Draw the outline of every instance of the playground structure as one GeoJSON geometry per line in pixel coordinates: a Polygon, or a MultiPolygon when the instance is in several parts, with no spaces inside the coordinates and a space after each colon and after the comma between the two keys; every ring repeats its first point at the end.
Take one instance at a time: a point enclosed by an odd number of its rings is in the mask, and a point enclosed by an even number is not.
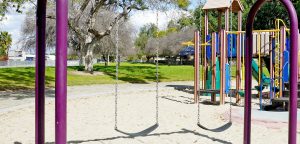
{"type": "MultiPolygon", "coordinates": [[[[67,48],[68,0],[60,0],[56,2],[56,55],[57,55],[56,59],[55,100],[55,144],[63,144],[67,143],[66,134],[67,123],[66,122],[66,108],[67,102],[66,98],[67,94],[67,48]]],[[[37,55],[36,68],[36,115],[35,119],[36,133],[36,144],[44,144],[45,99],[45,56],[46,12],[46,0],[39,0],[37,6],[37,47],[36,51],[37,55]]],[[[298,60],[298,53],[297,49],[298,45],[298,21],[296,12],[290,0],[280,0],[288,11],[291,23],[290,36],[291,40],[290,47],[290,57],[289,55],[290,68],[289,83],[290,81],[289,114],[289,144],[296,144],[297,130],[297,84],[298,72],[297,68],[298,60]]],[[[251,9],[247,21],[246,38],[245,63],[245,96],[244,131],[244,144],[250,144],[251,135],[251,88],[252,72],[253,40],[253,24],[256,13],[266,0],[258,0],[251,9]]],[[[228,63],[228,55],[226,47],[226,34],[229,30],[229,7],[232,7],[233,12],[238,12],[239,22],[239,26],[237,34],[237,59],[241,59],[240,53],[242,40],[241,29],[241,7],[235,7],[230,5],[222,9],[225,10],[225,29],[220,31],[221,41],[220,54],[221,72],[220,99],[221,97],[224,104],[225,90],[224,88],[226,80],[226,74],[225,63],[228,63]]],[[[241,68],[237,72],[237,90],[240,90],[241,82],[241,68]]],[[[207,10],[212,8],[206,8],[205,17],[205,35],[208,35],[208,19],[207,10]]],[[[217,33],[214,33],[212,39],[212,47],[215,45],[217,37],[217,33]]],[[[204,52],[204,63],[205,69],[208,64],[206,57],[206,52],[204,52]]],[[[233,5],[240,5],[239,0],[234,0],[233,5]]],[[[200,44],[196,43],[196,52],[200,52],[199,50],[200,44]]],[[[237,67],[240,68],[241,64],[241,62],[237,62],[237,67]]],[[[195,86],[198,94],[198,82],[195,86]]],[[[199,40],[199,33],[197,33],[196,39],[199,40]]],[[[209,41],[205,37],[205,42],[209,41]]],[[[217,54],[214,50],[212,53],[217,54]]],[[[231,50],[231,58],[233,54],[231,50]]],[[[199,78],[198,74],[195,78],[199,78]]],[[[197,97],[195,101],[199,101],[197,97]]],[[[207,47],[208,43],[204,45],[207,47]]],[[[203,75],[206,77],[207,73],[203,75]]],[[[259,49],[259,55],[261,52],[259,49]]]]}
{"type": "Polygon", "coordinates": [[[258,82],[258,86],[255,87],[259,94],[260,100],[260,106],[262,110],[263,89],[269,85],[270,89],[268,96],[271,100],[289,103],[290,118],[289,125],[289,143],[296,143],[296,129],[291,127],[297,125],[296,119],[297,115],[297,89],[298,71],[297,67],[298,62],[297,58],[298,54],[297,48],[298,44],[297,17],[295,10],[291,2],[287,0],[281,0],[281,2],[288,10],[291,22],[291,31],[287,28],[282,20],[276,20],[276,24],[275,29],[269,30],[252,30],[254,18],[258,10],[266,0],[258,0],[251,10],[249,14],[247,25],[247,31],[242,31],[242,15],[243,7],[239,0],[227,1],[226,0],[217,2],[216,1],[208,0],[202,9],[205,13],[204,22],[204,32],[199,31],[195,32],[195,56],[194,60],[195,64],[194,83],[194,100],[198,105],[199,112],[199,95],[206,94],[210,94],[212,103],[216,103],[216,97],[219,93],[220,100],[220,104],[225,104],[225,99],[226,95],[235,95],[237,104],[240,100],[240,96],[245,96],[245,112],[244,143],[250,144],[251,118],[251,107],[252,75],[258,82]],[[209,23],[208,10],[217,10],[219,14],[218,17],[218,32],[213,32],[209,33],[209,23]],[[233,57],[236,59],[236,85],[235,89],[231,89],[231,70],[233,57]],[[237,31],[232,31],[232,13],[237,13],[238,18],[238,27],[237,31]],[[268,78],[264,72],[263,66],[263,60],[270,73],[268,78]],[[225,18],[225,28],[222,30],[222,16],[224,12],[225,18]],[[286,91],[285,83],[290,83],[290,87],[286,91]],[[242,90],[241,80],[245,80],[245,84],[242,90]],[[283,98],[284,90],[287,94],[288,98],[283,98]],[[252,59],[258,57],[258,62],[252,59]],[[280,28],[280,22],[284,24],[280,28]],[[231,25],[230,22],[230,12],[231,14],[231,25]],[[199,84],[201,75],[201,85],[199,84]],[[200,37],[203,33],[204,37],[200,37]]]}
{"type": "MultiPolygon", "coordinates": [[[[226,95],[235,96],[237,104],[240,100],[240,96],[244,96],[245,85],[243,85],[245,70],[245,54],[246,36],[245,31],[242,31],[242,15],[243,7],[238,0],[234,0],[228,8],[224,8],[224,4],[216,4],[211,1],[207,1],[203,8],[205,13],[204,24],[204,37],[198,39],[198,32],[195,32],[195,66],[194,99],[196,103],[198,101],[197,96],[198,94],[211,96],[211,102],[216,104],[216,96],[220,96],[220,104],[224,104],[226,95]],[[218,20],[218,32],[210,32],[208,26],[209,21],[208,12],[216,9],[219,13],[218,20]],[[238,31],[229,30],[229,9],[230,7],[233,13],[236,12],[238,17],[238,31]],[[224,12],[225,18],[225,28],[222,30],[222,23],[221,19],[224,12]],[[236,78],[236,86],[232,88],[231,83],[231,77],[236,78]],[[236,71],[232,69],[235,65],[236,71]]],[[[274,29],[266,30],[253,30],[253,46],[252,57],[258,60],[253,59],[251,65],[252,75],[259,84],[255,86],[255,90],[259,93],[257,95],[260,99],[260,106],[263,110],[263,106],[272,104],[272,101],[281,102],[286,101],[286,97],[288,97],[289,67],[290,43],[290,31],[282,20],[276,19],[274,29]],[[265,88],[269,88],[269,92],[263,92],[265,88]],[[265,103],[262,102],[267,99],[270,99],[265,103]]]]}
{"type": "MultiPolygon", "coordinates": [[[[218,3],[214,1],[207,1],[203,8],[205,14],[204,23],[204,30],[203,34],[206,35],[202,38],[195,39],[195,73],[194,94],[195,102],[199,101],[197,97],[198,93],[203,94],[211,94],[211,102],[216,103],[216,97],[219,93],[220,100],[220,104],[225,104],[225,97],[231,90],[229,89],[230,85],[230,70],[229,57],[232,61],[233,53],[231,47],[227,45],[232,45],[234,44],[229,42],[233,39],[232,35],[228,35],[230,27],[229,22],[230,12],[234,13],[238,13],[238,31],[242,31],[242,12],[244,9],[240,2],[235,0],[231,3],[225,0],[218,3]],[[218,10],[218,32],[209,32],[209,19],[208,14],[209,10],[218,10]],[[225,27],[226,28],[222,29],[222,17],[223,13],[225,16],[225,27]],[[202,65],[200,70],[201,74],[199,74],[200,65],[198,63],[199,61],[202,65]],[[200,82],[200,75],[201,77],[201,85],[200,82]],[[201,42],[204,40],[204,43],[201,42]]],[[[235,42],[237,42],[236,46],[237,46],[235,54],[236,60],[237,69],[236,80],[236,90],[239,91],[241,87],[241,51],[242,47],[241,40],[241,36],[239,35],[235,42]]],[[[236,94],[237,100],[239,100],[239,96],[240,95],[236,94]]]]}

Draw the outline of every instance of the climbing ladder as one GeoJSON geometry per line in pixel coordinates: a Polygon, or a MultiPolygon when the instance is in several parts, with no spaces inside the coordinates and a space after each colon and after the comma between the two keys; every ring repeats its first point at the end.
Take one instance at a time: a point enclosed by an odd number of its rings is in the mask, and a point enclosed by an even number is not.
{"type": "MultiPolygon", "coordinates": [[[[275,78],[274,83],[275,87],[279,88],[280,86],[280,35],[279,31],[276,31],[275,34],[275,62],[274,67],[275,69],[274,74],[275,78]]],[[[281,29],[279,27],[279,22],[278,24],[276,19],[276,28],[277,30],[281,29]]],[[[279,98],[280,96],[280,92],[277,92],[275,95],[276,98],[279,98]]]]}

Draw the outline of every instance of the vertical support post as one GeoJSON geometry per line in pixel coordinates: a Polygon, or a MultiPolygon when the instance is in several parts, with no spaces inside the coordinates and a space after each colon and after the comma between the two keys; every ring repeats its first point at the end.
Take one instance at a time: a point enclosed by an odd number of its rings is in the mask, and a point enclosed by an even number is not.
{"type": "MultiPolygon", "coordinates": [[[[290,25],[291,29],[290,30],[291,44],[290,55],[290,83],[289,116],[289,128],[288,139],[289,137],[288,144],[296,144],[297,142],[297,86],[298,68],[297,70],[298,56],[298,19],[296,11],[291,1],[289,0],[279,0],[284,6],[288,12],[290,21],[290,25]]],[[[250,11],[247,19],[246,34],[247,51],[246,52],[246,77],[245,86],[246,84],[245,91],[245,100],[244,123],[244,139],[243,144],[251,144],[251,81],[252,77],[251,66],[252,57],[253,43],[253,38],[252,36],[254,19],[259,9],[266,0],[258,0],[253,6],[250,11]]]]}
{"type": "Polygon", "coordinates": [[[35,83],[35,143],[38,144],[42,144],[44,143],[45,135],[45,63],[46,41],[46,8],[47,0],[38,0],[37,3],[36,24],[36,60],[35,67],[36,65],[35,73],[36,71],[35,78],[36,78],[35,83]]]}
{"type": "MultiPolygon", "coordinates": [[[[242,59],[241,57],[242,61],[242,65],[241,63],[242,67],[241,75],[242,77],[242,81],[245,81],[245,42],[246,44],[245,38],[245,34],[243,33],[241,33],[241,39],[242,37],[241,44],[242,42],[241,51],[242,59]]],[[[241,84],[242,89],[245,89],[245,86],[243,82],[241,84]]]]}
{"type": "Polygon", "coordinates": [[[266,54],[267,50],[269,50],[268,47],[267,42],[268,44],[268,36],[269,36],[267,32],[263,32],[262,46],[264,50],[263,51],[264,56],[266,56],[267,52],[266,54]]]}
{"type": "MultiPolygon", "coordinates": [[[[300,80],[300,63],[298,60],[298,83],[300,80]]],[[[299,33],[298,36],[298,49],[300,46],[300,33],[298,32],[299,33]]],[[[300,57],[300,53],[298,50],[298,59],[300,57]]]]}
{"type": "Polygon", "coordinates": [[[274,72],[273,59],[274,55],[273,54],[273,44],[272,40],[273,42],[273,37],[275,37],[275,34],[274,33],[270,33],[269,42],[269,49],[270,49],[269,51],[270,55],[269,53],[270,57],[270,81],[271,79],[270,84],[270,98],[271,100],[274,96],[274,89],[273,91],[274,83],[274,72]]]}
{"type": "Polygon", "coordinates": [[[289,139],[288,143],[291,144],[296,144],[297,142],[297,108],[298,86],[297,81],[298,71],[297,67],[298,59],[298,32],[299,34],[298,27],[298,19],[296,11],[291,1],[289,0],[282,0],[280,1],[284,4],[286,9],[288,10],[290,22],[290,37],[291,41],[290,54],[290,59],[289,57],[290,65],[290,86],[289,113],[289,139]]]}
{"type": "Polygon", "coordinates": [[[220,33],[220,53],[221,53],[220,57],[221,61],[220,68],[221,78],[220,95],[220,103],[221,105],[225,103],[225,95],[226,97],[225,90],[225,71],[226,55],[226,48],[225,44],[226,46],[225,35],[226,35],[225,30],[221,30],[220,33]]]}
{"type": "Polygon", "coordinates": [[[256,32],[254,32],[253,35],[253,53],[256,57],[258,53],[258,49],[257,51],[258,48],[257,47],[257,37],[258,33],[256,32]]]}
{"type": "Polygon", "coordinates": [[[230,12],[228,8],[225,10],[225,31],[229,31],[229,18],[230,20],[229,16],[230,12]]]}
{"type": "Polygon", "coordinates": [[[286,42],[286,29],[283,25],[280,29],[280,72],[279,70],[280,74],[280,86],[279,97],[282,97],[283,95],[283,86],[284,88],[283,83],[283,52],[286,48],[285,49],[286,45],[285,46],[286,42]]]}
{"type": "Polygon", "coordinates": [[[55,85],[55,139],[55,143],[58,144],[65,144],[67,141],[66,137],[67,135],[67,119],[66,115],[67,107],[67,45],[68,23],[68,0],[59,0],[56,4],[56,69],[55,76],[56,74],[55,85]]]}
{"type": "Polygon", "coordinates": [[[200,35],[199,31],[195,31],[194,36],[194,44],[195,42],[194,47],[194,102],[196,103],[198,102],[198,98],[199,82],[199,33],[200,35]]]}
{"type": "Polygon", "coordinates": [[[258,75],[259,92],[258,93],[260,105],[260,110],[262,110],[262,85],[263,85],[262,82],[263,82],[262,77],[263,73],[262,68],[262,63],[261,56],[262,58],[262,53],[260,52],[262,52],[261,48],[262,50],[261,41],[261,37],[262,33],[260,32],[258,32],[257,35],[257,40],[258,56],[258,71],[259,75],[258,73],[259,77],[258,75]]]}
{"type": "Polygon", "coordinates": [[[222,27],[222,15],[223,13],[220,9],[218,12],[218,31],[221,31],[222,27]]]}
{"type": "Polygon", "coordinates": [[[223,78],[223,82],[222,80],[223,86],[223,90],[222,92],[223,94],[220,93],[220,103],[221,105],[225,104],[225,96],[226,98],[225,89],[225,75],[226,77],[225,72],[225,65],[228,61],[228,50],[229,46],[228,48],[227,33],[225,32],[229,31],[229,23],[230,19],[229,17],[230,11],[228,7],[225,11],[225,30],[222,35],[223,35],[223,42],[224,42],[223,44],[224,46],[222,50],[223,50],[224,54],[222,58],[223,59],[223,63],[221,67],[223,67],[223,69],[222,74],[224,71],[223,78]]]}
{"type": "Polygon", "coordinates": [[[262,68],[261,63],[261,48],[260,41],[261,43],[260,37],[261,39],[261,33],[259,33],[261,32],[257,33],[257,40],[256,38],[257,42],[256,45],[257,43],[258,57],[258,84],[261,85],[262,79],[261,81],[262,76],[260,75],[262,75],[261,66],[262,68]]]}
{"type": "MultiPolygon", "coordinates": [[[[205,44],[204,49],[204,62],[203,75],[204,79],[203,80],[203,86],[205,90],[206,88],[207,72],[207,58],[206,53],[207,55],[206,51],[206,47],[207,48],[205,44]]],[[[206,44],[207,42],[207,36],[209,32],[208,29],[208,20],[209,22],[208,12],[209,11],[205,10],[205,22],[204,35],[204,39],[206,44]]]]}
{"type": "MultiPolygon", "coordinates": [[[[212,60],[211,58],[212,62],[212,66],[211,64],[212,68],[212,89],[216,89],[216,47],[217,49],[216,44],[216,39],[217,35],[214,31],[214,33],[212,33],[212,44],[211,42],[212,46],[211,45],[212,49],[212,58],[211,56],[212,60]]],[[[211,100],[214,104],[216,101],[216,95],[217,94],[213,93],[211,95],[211,100]]]]}
{"type": "MultiPolygon", "coordinates": [[[[236,103],[239,103],[240,99],[240,97],[238,93],[238,92],[241,88],[241,51],[242,47],[241,42],[241,34],[242,33],[238,32],[237,37],[237,55],[236,60],[237,62],[236,78],[236,92],[237,90],[236,97],[236,103]]],[[[242,11],[238,11],[238,31],[242,31],[242,11]]]]}

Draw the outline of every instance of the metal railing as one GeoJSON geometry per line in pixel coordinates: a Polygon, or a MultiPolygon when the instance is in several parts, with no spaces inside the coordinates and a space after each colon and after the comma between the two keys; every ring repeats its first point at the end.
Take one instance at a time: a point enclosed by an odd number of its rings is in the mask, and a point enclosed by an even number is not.
{"type": "MultiPolygon", "coordinates": [[[[26,61],[12,60],[8,60],[6,61],[0,61],[0,68],[4,68],[19,67],[35,67],[35,61],[26,61]]],[[[79,60],[68,60],[67,63],[68,66],[79,66],[79,60]]],[[[53,60],[47,60],[46,62],[46,66],[53,67],[55,66],[55,61],[53,60]]]]}

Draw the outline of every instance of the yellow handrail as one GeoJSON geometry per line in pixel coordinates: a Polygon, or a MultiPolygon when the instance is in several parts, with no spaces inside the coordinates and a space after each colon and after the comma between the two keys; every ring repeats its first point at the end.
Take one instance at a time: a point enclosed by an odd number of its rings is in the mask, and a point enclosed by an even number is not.
{"type": "Polygon", "coordinates": [[[283,24],[286,29],[286,30],[288,33],[289,34],[291,33],[289,31],[291,30],[287,28],[289,27],[287,27],[285,22],[281,19],[276,19],[275,22],[275,27],[280,30],[280,22],[283,24]]]}
{"type": "MultiPolygon", "coordinates": [[[[252,31],[256,33],[269,32],[278,32],[281,30],[277,29],[273,29],[269,30],[254,30],[252,31]]],[[[226,33],[230,34],[234,34],[245,33],[245,31],[226,31],[226,33]]]]}

